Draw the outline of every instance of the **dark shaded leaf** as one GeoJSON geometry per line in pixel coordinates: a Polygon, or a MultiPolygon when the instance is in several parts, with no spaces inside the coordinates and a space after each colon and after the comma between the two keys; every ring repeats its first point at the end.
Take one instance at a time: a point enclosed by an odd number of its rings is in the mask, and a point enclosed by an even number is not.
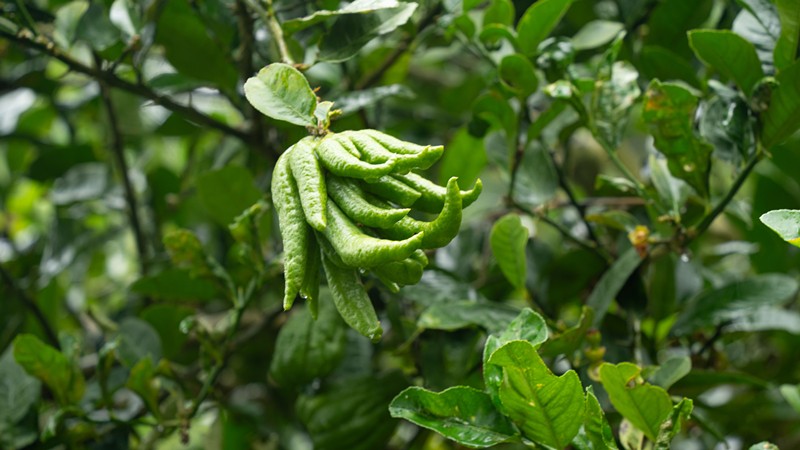
{"type": "Polygon", "coordinates": [[[642,259],[634,248],[630,248],[623,253],[603,275],[586,301],[586,305],[591,308],[595,313],[593,326],[599,327],[612,302],[620,291],[625,283],[640,264],[642,259]]]}

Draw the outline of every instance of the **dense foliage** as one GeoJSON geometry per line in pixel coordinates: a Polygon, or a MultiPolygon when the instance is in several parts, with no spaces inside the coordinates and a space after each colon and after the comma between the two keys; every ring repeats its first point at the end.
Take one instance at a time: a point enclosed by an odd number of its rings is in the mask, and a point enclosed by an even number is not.
{"type": "Polygon", "coordinates": [[[416,3],[393,0],[316,0],[14,0],[0,5],[0,448],[453,449],[467,447],[586,449],[749,448],[800,448],[800,315],[797,298],[800,257],[800,63],[800,4],[795,0],[434,0],[416,3]],[[341,173],[318,142],[359,142],[375,130],[418,145],[436,157],[387,172],[413,200],[372,192],[378,180],[365,172],[395,159],[358,147],[341,173]],[[348,210],[331,220],[319,202],[344,203],[351,188],[364,207],[403,211],[409,226],[393,238],[385,224],[348,210]],[[301,263],[276,214],[289,204],[306,213],[297,220],[312,258],[301,263]],[[359,245],[418,239],[429,231],[439,238],[388,258],[366,259],[359,245]],[[279,157],[297,142],[313,142],[294,174],[280,170],[279,157]],[[283,173],[304,195],[277,197],[274,180],[283,173]],[[432,206],[420,191],[438,185],[441,196],[432,206]],[[482,186],[467,209],[463,188],[482,186]],[[406,273],[382,265],[407,263],[406,273]],[[343,245],[358,233],[358,246],[343,245]]]}

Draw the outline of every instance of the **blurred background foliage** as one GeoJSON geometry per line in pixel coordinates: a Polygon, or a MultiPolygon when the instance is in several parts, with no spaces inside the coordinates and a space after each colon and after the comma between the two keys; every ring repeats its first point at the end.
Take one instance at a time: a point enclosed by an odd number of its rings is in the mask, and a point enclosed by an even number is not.
{"type": "MultiPolygon", "coordinates": [[[[415,383],[437,391],[460,383],[481,388],[481,347],[487,333],[501,329],[526,305],[542,312],[555,336],[574,327],[577,344],[541,350],[555,373],[577,368],[585,385],[592,384],[592,360],[583,351],[582,305],[593,305],[608,362],[632,361],[653,372],[658,365],[681,366],[670,394],[694,398],[696,408],[688,429],[674,441],[674,448],[738,448],[769,439],[787,449],[800,447],[800,318],[796,296],[800,253],[756,220],[763,212],[800,206],[800,137],[782,136],[761,147],[763,99],[770,96],[741,87],[739,74],[699,57],[686,36],[692,28],[731,29],[755,45],[756,66],[741,56],[745,73],[794,73],[797,45],[779,7],[766,0],[576,0],[548,26],[522,26],[531,1],[425,0],[415,3],[375,0],[341,4],[336,0],[14,0],[0,4],[0,448],[79,448],[436,449],[459,448],[436,434],[389,417],[387,404],[400,390],[415,383]],[[445,157],[428,175],[442,182],[455,174],[468,185],[481,176],[485,194],[467,210],[459,238],[435,254],[422,282],[393,295],[372,283],[370,292],[387,332],[376,345],[350,331],[325,306],[314,323],[300,302],[291,313],[281,312],[281,248],[268,195],[271,169],[278,155],[307,132],[261,116],[243,99],[241,83],[270,61],[296,62],[320,96],[343,110],[332,130],[376,128],[413,142],[446,145],[445,157]],[[509,211],[518,214],[529,236],[515,264],[489,241],[493,223],[509,211]],[[665,126],[658,107],[647,111],[658,87],[653,80],[676,82],[690,100],[665,126]],[[661,125],[710,157],[686,162],[658,145],[661,125]],[[624,270],[618,264],[634,245],[645,260],[624,270]],[[616,275],[615,289],[597,282],[616,275]]],[[[595,391],[609,411],[607,397],[597,385],[595,391]]]]}

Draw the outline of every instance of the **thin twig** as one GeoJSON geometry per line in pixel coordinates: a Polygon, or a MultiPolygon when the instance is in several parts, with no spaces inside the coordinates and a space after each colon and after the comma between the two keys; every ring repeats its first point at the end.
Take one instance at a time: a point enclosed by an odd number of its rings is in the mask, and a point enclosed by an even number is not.
{"type": "Polygon", "coordinates": [[[563,169],[556,160],[555,153],[554,151],[547,151],[557,176],[558,182],[561,188],[566,194],[570,203],[577,211],[580,219],[586,228],[590,239],[599,247],[600,243],[591,225],[586,218],[586,207],[578,202],[577,198],[569,185],[563,169]]]}
{"type": "Polygon", "coordinates": [[[394,49],[377,67],[358,82],[355,87],[356,90],[362,90],[371,86],[381,79],[386,72],[404,55],[404,53],[413,47],[418,36],[431,25],[435,23],[436,16],[441,12],[441,3],[436,6],[429,10],[425,16],[418,23],[414,32],[407,35],[404,40],[397,44],[394,49]]]}
{"type": "Polygon", "coordinates": [[[141,83],[134,83],[118,77],[112,72],[89,66],[77,60],[55,47],[54,43],[41,35],[34,40],[22,34],[17,35],[0,30],[0,38],[5,38],[29,48],[41,52],[62,62],[75,72],[81,73],[97,80],[105,82],[109,87],[120,89],[150,100],[167,109],[182,115],[189,120],[203,126],[217,130],[250,144],[250,135],[243,130],[233,127],[218,120],[189,106],[179,103],[168,96],[157,93],[149,87],[141,83]]]}
{"type": "Polygon", "coordinates": [[[275,40],[280,56],[282,62],[286,64],[294,64],[294,60],[292,58],[285,40],[281,25],[273,8],[273,4],[272,0],[266,0],[266,23],[274,40],[275,40]]]}
{"type": "MultiPolygon", "coordinates": [[[[130,225],[134,235],[140,266],[140,274],[145,276],[148,272],[149,260],[147,243],[139,213],[139,207],[135,192],[129,176],[129,169],[124,152],[124,142],[108,85],[102,80],[98,80],[101,97],[107,113],[111,135],[111,148],[113,157],[122,182],[129,216],[130,225]]],[[[99,56],[95,54],[95,61],[98,66],[103,62],[99,56]]]]}
{"type": "Polygon", "coordinates": [[[557,230],[561,234],[568,240],[574,243],[588,251],[596,255],[608,263],[612,262],[611,257],[601,248],[597,246],[594,242],[586,241],[575,236],[565,227],[561,224],[547,216],[547,214],[537,209],[531,209],[512,200],[511,200],[511,206],[520,211],[521,211],[538,219],[557,230]]]}
{"type": "Polygon", "coordinates": [[[759,151],[749,159],[745,168],[741,171],[724,197],[719,202],[710,213],[708,213],[696,227],[690,231],[685,245],[706,231],[720,214],[726,209],[727,205],[731,202],[742,186],[751,172],[760,160],[762,155],[759,151]]]}
{"type": "Polygon", "coordinates": [[[1,264],[0,267],[0,276],[11,291],[34,316],[34,317],[40,325],[48,342],[57,349],[60,349],[60,343],[56,332],[47,320],[47,318],[37,304],[22,288],[18,286],[15,280],[11,275],[1,264]]]}

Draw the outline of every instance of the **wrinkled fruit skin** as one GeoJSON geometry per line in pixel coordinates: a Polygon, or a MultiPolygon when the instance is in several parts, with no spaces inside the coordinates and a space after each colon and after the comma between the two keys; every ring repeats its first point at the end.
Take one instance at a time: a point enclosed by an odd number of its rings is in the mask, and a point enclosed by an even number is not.
{"type": "Polygon", "coordinates": [[[455,237],[461,225],[462,209],[477,199],[482,189],[480,179],[471,190],[461,191],[456,178],[451,178],[445,186],[439,186],[414,172],[431,167],[443,154],[443,146],[423,146],[402,141],[376,130],[358,130],[304,138],[281,155],[273,172],[272,193],[283,241],[285,286],[284,308],[289,309],[298,293],[314,306],[317,301],[321,265],[340,314],[351,327],[374,340],[380,338],[382,329],[361,281],[361,273],[369,271],[393,292],[406,285],[418,283],[427,262],[423,250],[444,247],[455,237]],[[411,218],[408,214],[414,209],[437,216],[431,222],[411,218]]]}

